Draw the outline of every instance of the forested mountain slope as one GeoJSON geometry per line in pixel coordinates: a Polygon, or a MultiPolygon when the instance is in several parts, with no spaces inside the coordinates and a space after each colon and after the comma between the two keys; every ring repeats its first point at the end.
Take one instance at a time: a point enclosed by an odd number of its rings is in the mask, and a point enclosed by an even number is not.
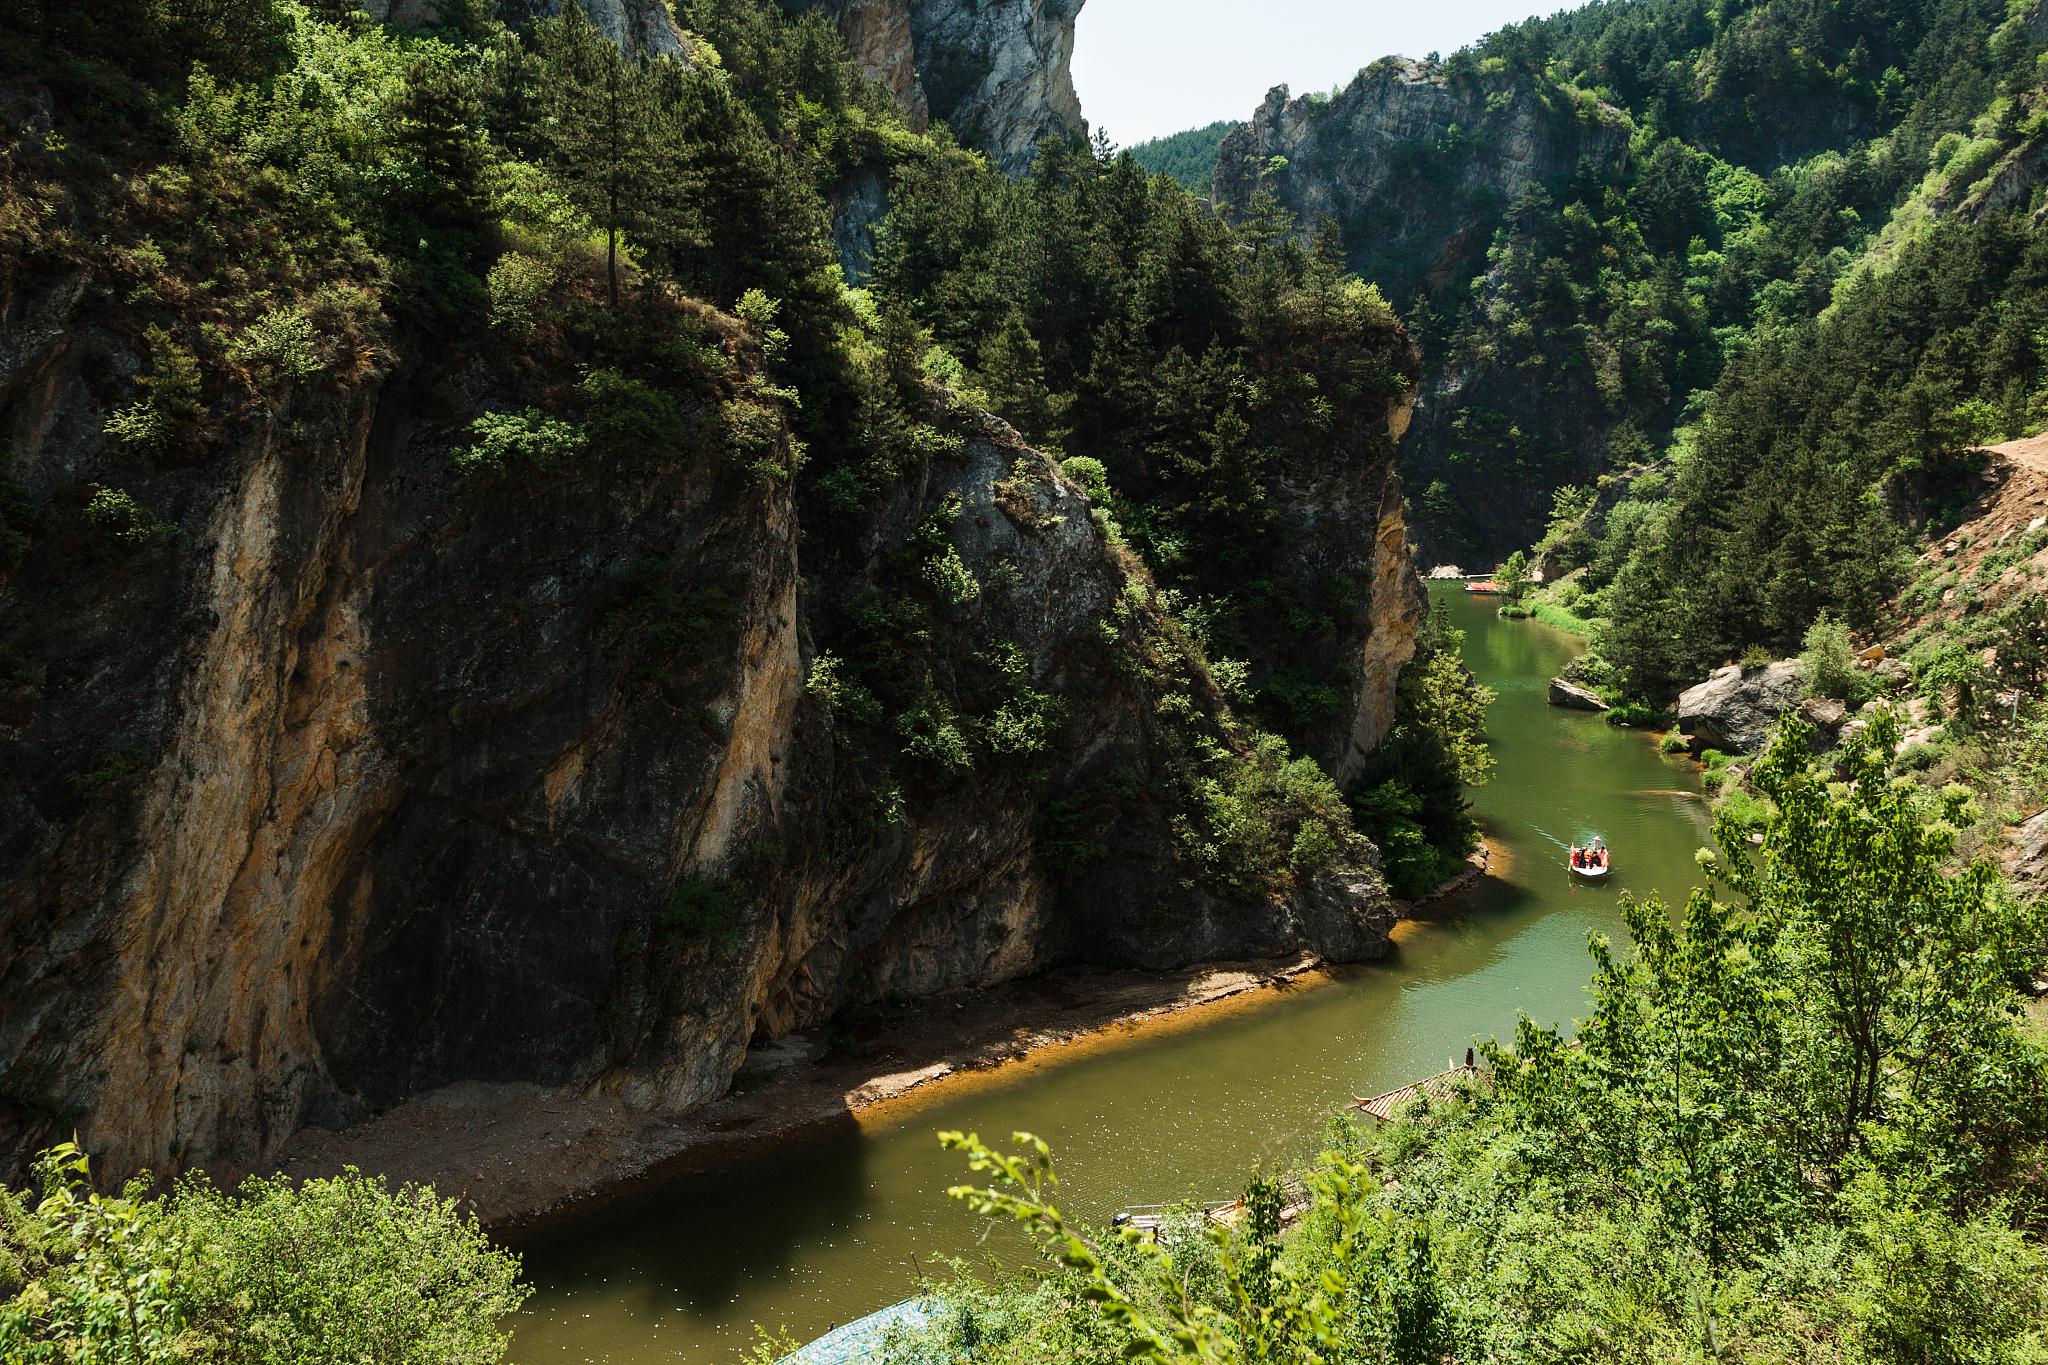
{"type": "Polygon", "coordinates": [[[1987,0],[1922,0],[1817,6],[1786,0],[1712,6],[1693,0],[1600,3],[1506,28],[1438,65],[1376,63],[1336,97],[1271,104],[1223,146],[1216,197],[1243,221],[1256,216],[1260,190],[1301,214],[1305,229],[1337,222],[1349,258],[1402,305],[1425,354],[1425,380],[1403,462],[1431,552],[1490,561],[1541,533],[1551,491],[1661,454],[1732,363],[1759,339],[1815,318],[1860,255],[1873,248],[1934,167],[1968,190],[1987,167],[1988,142],[2011,130],[2048,26],[2040,5],[1987,0]],[[1625,131],[1612,143],[1583,147],[1581,131],[1622,117],[1625,131]],[[1433,121],[1408,116],[1418,92],[1448,111],[1433,121]]]}
{"type": "Polygon", "coordinates": [[[1135,160],[1148,171],[1167,174],[1190,190],[1206,197],[1211,190],[1217,157],[1222,140],[1236,125],[1227,119],[1203,127],[1149,140],[1132,146],[1128,149],[1135,160]]]}
{"type": "MultiPolygon", "coordinates": [[[[394,5],[385,24],[342,4],[263,3],[241,13],[131,0],[7,9],[0,223],[0,755],[0,1148],[8,1165],[75,1128],[106,1174],[265,1163],[300,1124],[338,1125],[458,1080],[604,1089],[657,1112],[720,1092],[749,1044],[858,1006],[1085,960],[1148,965],[1297,950],[1375,956],[1394,910],[1340,791],[1390,728],[1438,757],[1444,846],[1464,838],[1449,742],[1394,684],[1423,627],[1391,463],[1417,370],[1394,310],[1332,262],[1276,240],[1246,241],[1132,163],[1060,144],[1018,185],[903,111],[851,61],[827,17],[726,0],[582,10],[394,5]],[[872,291],[847,287],[829,216],[854,181],[894,186],[872,291]]],[[[1064,125],[1057,98],[1017,128],[1064,125]]]]}

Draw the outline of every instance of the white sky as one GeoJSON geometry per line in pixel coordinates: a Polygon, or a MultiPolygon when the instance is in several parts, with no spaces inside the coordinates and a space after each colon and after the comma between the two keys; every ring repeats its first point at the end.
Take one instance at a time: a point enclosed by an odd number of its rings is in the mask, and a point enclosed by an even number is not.
{"type": "Polygon", "coordinates": [[[1271,86],[1287,82],[1296,95],[1346,82],[1379,56],[1447,54],[1508,22],[1563,7],[1560,0],[1167,0],[1087,0],[1079,16],[1073,70],[1085,117],[1122,147],[1222,119],[1247,120],[1271,86]]]}

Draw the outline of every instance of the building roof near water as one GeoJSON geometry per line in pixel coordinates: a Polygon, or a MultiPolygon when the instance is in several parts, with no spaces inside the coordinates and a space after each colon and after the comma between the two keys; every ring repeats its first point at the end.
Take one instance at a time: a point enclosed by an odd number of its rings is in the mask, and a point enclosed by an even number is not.
{"type": "Polygon", "coordinates": [[[776,1365],[848,1365],[869,1360],[879,1348],[886,1330],[892,1326],[916,1327],[928,1320],[933,1309],[929,1300],[907,1299],[835,1329],[782,1358],[776,1365]]]}
{"type": "Polygon", "coordinates": [[[1459,1095],[1465,1082],[1480,1079],[1483,1072],[1476,1066],[1457,1066],[1423,1080],[1371,1098],[1356,1098],[1354,1106],[1383,1122],[1390,1121],[1409,1103],[1419,1098],[1433,1104],[1454,1098],[1459,1095]]]}

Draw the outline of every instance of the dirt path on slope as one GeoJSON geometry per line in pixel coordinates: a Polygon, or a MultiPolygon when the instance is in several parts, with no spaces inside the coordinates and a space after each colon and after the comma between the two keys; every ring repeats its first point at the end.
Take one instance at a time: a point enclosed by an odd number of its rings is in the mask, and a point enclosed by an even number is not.
{"type": "Polygon", "coordinates": [[[1918,559],[1919,575],[1947,582],[1937,600],[1916,602],[1903,609],[1895,636],[1945,624],[1967,614],[1996,610],[2020,590],[2038,593],[2048,588],[2048,433],[1984,448],[1989,458],[1979,496],[1965,508],[1955,526],[1931,540],[1918,559]],[[2030,534],[2040,544],[2025,554],[2016,553],[2030,534]]]}

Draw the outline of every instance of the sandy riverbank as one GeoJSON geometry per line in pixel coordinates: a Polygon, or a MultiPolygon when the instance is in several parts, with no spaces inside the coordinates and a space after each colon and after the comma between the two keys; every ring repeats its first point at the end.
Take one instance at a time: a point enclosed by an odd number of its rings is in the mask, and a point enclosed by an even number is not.
{"type": "MultiPolygon", "coordinates": [[[[1013,1068],[1057,1064],[1077,1052],[1117,1044],[1158,1029],[1199,1024],[1225,1008],[1254,1008],[1284,989],[1309,989],[1327,976],[1320,960],[1306,955],[1285,960],[1216,964],[1166,973],[1069,968],[992,988],[952,992],[752,1050],[727,1096],[672,1118],[633,1114],[615,1097],[523,1084],[466,1083],[423,1095],[364,1124],[339,1131],[302,1130],[287,1149],[284,1171],[299,1178],[331,1173],[346,1165],[436,1187],[497,1228],[529,1222],[655,1173],[713,1168],[743,1150],[865,1116],[882,1117],[954,1092],[961,1085],[1001,1081],[1013,1068]]],[[[1422,913],[1486,875],[1491,851],[1483,847],[1449,883],[1407,910],[1422,913]]]]}
{"type": "Polygon", "coordinates": [[[825,1032],[797,1035],[751,1052],[729,1095],[670,1119],[631,1114],[615,1097],[521,1084],[464,1083],[421,1096],[361,1125],[336,1132],[302,1130],[287,1149],[284,1171],[299,1178],[334,1172],[346,1165],[435,1186],[496,1227],[533,1219],[661,1168],[695,1169],[715,1166],[737,1152],[857,1116],[867,1111],[1027,1062],[1044,1064],[1066,1049],[1106,1044],[1280,989],[1307,987],[1323,975],[1320,960],[1304,956],[1285,960],[1221,964],[1167,973],[1071,969],[983,990],[951,992],[898,1011],[875,1014],[825,1032]]]}

